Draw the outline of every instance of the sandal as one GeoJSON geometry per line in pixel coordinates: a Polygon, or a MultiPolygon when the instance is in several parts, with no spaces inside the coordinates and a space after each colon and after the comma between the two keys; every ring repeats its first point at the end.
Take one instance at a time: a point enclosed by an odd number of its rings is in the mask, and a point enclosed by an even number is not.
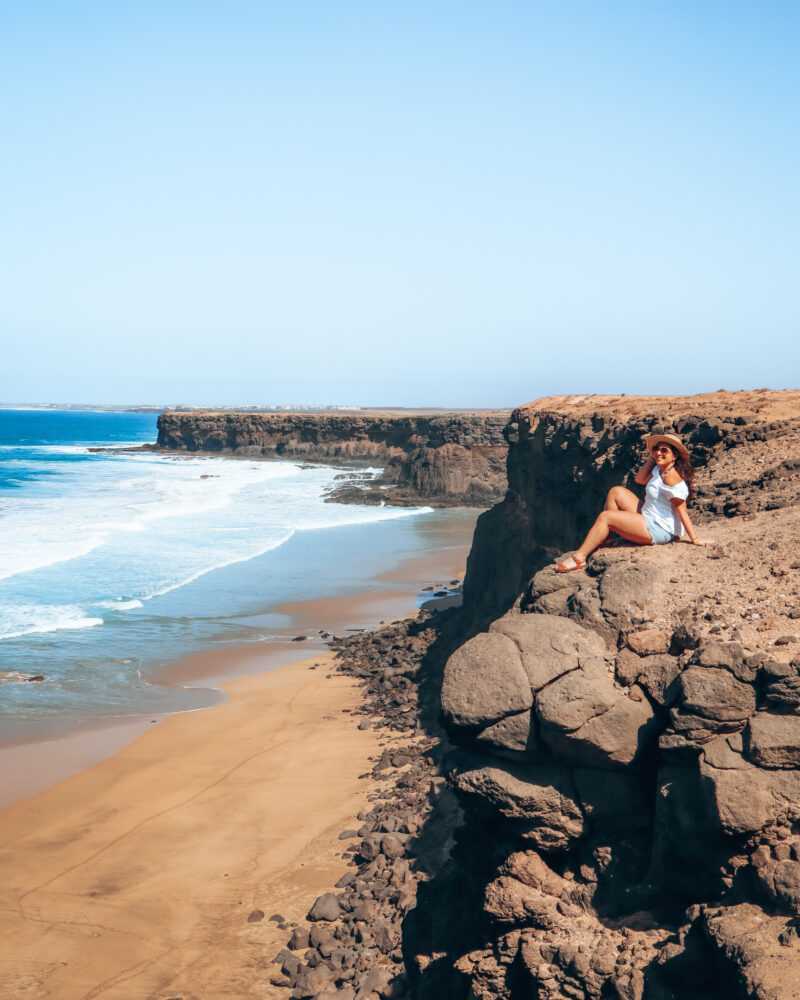
{"type": "Polygon", "coordinates": [[[586,560],[574,553],[570,553],[562,558],[554,564],[556,573],[565,573],[578,570],[583,570],[586,565],[586,560]]]}

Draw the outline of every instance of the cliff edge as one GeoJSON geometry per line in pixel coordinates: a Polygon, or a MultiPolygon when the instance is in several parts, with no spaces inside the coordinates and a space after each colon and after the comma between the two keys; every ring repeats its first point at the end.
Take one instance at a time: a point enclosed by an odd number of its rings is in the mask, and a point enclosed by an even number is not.
{"type": "Polygon", "coordinates": [[[490,621],[510,608],[533,574],[555,554],[577,546],[603,504],[608,489],[620,483],[636,490],[632,477],[643,460],[642,435],[656,431],[677,432],[688,445],[697,474],[691,515],[698,524],[721,517],[729,519],[796,504],[800,490],[800,390],[758,390],[677,397],[611,396],[560,396],[543,398],[514,410],[504,432],[508,445],[508,490],[503,501],[479,518],[465,582],[465,602],[476,621],[490,621]]]}
{"type": "Polygon", "coordinates": [[[442,716],[454,748],[443,764],[463,815],[447,866],[419,889],[417,906],[406,918],[404,948],[415,996],[424,998],[684,1000],[796,1000],[800,995],[800,559],[800,392],[756,392],[680,398],[560,397],[518,408],[509,424],[509,492],[503,502],[482,516],[470,559],[464,610],[467,636],[446,658],[439,691],[442,716]],[[601,548],[583,572],[559,575],[546,563],[549,553],[574,546],[611,485],[621,481],[639,464],[641,435],[655,429],[677,431],[688,443],[700,472],[693,514],[710,545],[601,548]]]}
{"type": "Polygon", "coordinates": [[[403,411],[375,411],[300,413],[241,413],[222,411],[197,411],[189,413],[167,411],[159,416],[157,449],[267,458],[277,458],[347,465],[370,464],[384,467],[381,481],[361,482],[352,475],[330,499],[359,502],[388,502],[403,505],[425,502],[434,506],[459,505],[487,506],[504,496],[506,481],[505,465],[507,446],[502,431],[508,419],[508,412],[415,413],[403,411]]]}

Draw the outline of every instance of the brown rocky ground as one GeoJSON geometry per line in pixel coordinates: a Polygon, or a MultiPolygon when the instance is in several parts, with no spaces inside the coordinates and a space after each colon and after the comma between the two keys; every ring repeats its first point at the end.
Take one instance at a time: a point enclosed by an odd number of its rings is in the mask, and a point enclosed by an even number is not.
{"type": "Polygon", "coordinates": [[[689,413],[702,413],[705,418],[724,420],[729,418],[734,423],[767,422],[797,418],[800,410],[800,389],[773,390],[765,389],[731,391],[719,390],[714,392],[681,396],[604,395],[600,394],[560,395],[539,398],[517,409],[535,412],[547,411],[578,418],[590,417],[598,414],[621,421],[633,421],[656,413],[663,422],[679,419],[689,413]]]}
{"type": "Polygon", "coordinates": [[[412,997],[478,1000],[795,1000],[800,997],[800,558],[800,393],[759,391],[678,398],[557,397],[518,409],[507,426],[509,489],[506,499],[481,517],[469,562],[464,608],[337,643],[343,668],[363,679],[374,723],[409,736],[395,761],[388,746],[372,775],[398,774],[381,788],[350,852],[356,880],[343,885],[330,926],[338,951],[311,942],[291,982],[295,997],[412,997]],[[586,571],[559,576],[548,565],[550,554],[573,546],[612,485],[626,480],[640,462],[642,434],[670,429],[687,439],[699,470],[693,515],[708,546],[608,546],[594,555],[586,571]],[[324,990],[312,991],[306,970],[323,967],[324,990]]]}

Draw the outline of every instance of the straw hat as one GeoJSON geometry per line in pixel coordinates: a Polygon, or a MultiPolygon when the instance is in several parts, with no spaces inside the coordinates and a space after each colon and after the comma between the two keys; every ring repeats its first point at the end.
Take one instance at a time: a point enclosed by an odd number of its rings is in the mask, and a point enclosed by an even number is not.
{"type": "Polygon", "coordinates": [[[688,450],[677,435],[669,433],[657,434],[658,433],[645,436],[644,443],[649,454],[656,444],[663,443],[667,445],[671,448],[685,460],[689,462],[689,454],[688,450]]]}

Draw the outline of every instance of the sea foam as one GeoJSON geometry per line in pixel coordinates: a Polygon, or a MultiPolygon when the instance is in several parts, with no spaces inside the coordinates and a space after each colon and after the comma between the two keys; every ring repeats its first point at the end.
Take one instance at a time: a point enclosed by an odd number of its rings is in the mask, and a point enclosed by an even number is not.
{"type": "MultiPolygon", "coordinates": [[[[105,455],[96,460],[69,461],[17,497],[0,500],[0,638],[16,638],[26,634],[91,628],[103,623],[96,610],[136,613],[147,603],[190,585],[211,573],[263,555],[285,544],[298,531],[326,529],[412,516],[431,509],[329,504],[324,500],[340,473],[327,467],[303,467],[293,462],[235,461],[224,458],[173,457],[143,452],[105,455]]],[[[29,465],[36,471],[36,456],[29,456],[29,465]]]]}

